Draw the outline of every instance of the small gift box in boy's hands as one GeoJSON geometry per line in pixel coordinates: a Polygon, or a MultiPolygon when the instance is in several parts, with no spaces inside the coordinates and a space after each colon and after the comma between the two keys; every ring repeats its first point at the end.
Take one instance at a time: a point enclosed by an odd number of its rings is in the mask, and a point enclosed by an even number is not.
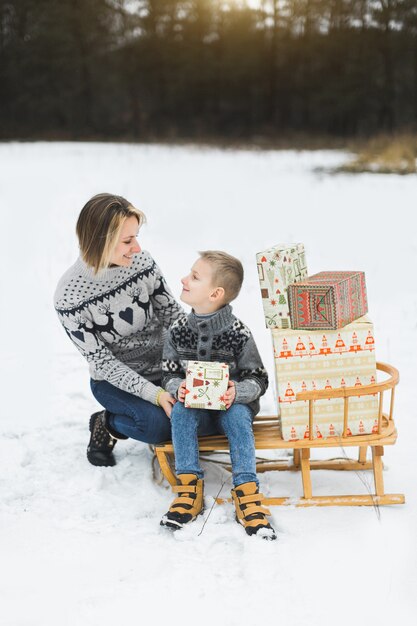
{"type": "Polygon", "coordinates": [[[218,362],[192,361],[188,361],[186,373],[185,408],[220,410],[226,410],[225,398],[224,395],[228,389],[229,375],[229,368],[227,364],[218,362]]]}

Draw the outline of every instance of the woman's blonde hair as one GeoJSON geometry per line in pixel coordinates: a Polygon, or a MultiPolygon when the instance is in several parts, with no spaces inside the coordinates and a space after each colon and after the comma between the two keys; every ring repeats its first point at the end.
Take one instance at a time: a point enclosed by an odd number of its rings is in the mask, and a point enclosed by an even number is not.
{"type": "Polygon", "coordinates": [[[120,196],[106,193],[102,193],[94,196],[87,202],[81,211],[77,221],[76,230],[82,257],[86,264],[94,269],[94,273],[109,266],[113,252],[118,242],[125,219],[133,216],[137,218],[139,228],[146,220],[144,213],[136,208],[124,198],[120,196]]]}

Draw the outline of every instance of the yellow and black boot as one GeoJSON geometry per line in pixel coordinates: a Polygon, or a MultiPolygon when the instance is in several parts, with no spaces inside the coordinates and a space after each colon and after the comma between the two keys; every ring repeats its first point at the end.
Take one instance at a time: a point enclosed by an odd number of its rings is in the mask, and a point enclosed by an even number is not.
{"type": "Polygon", "coordinates": [[[178,479],[179,483],[172,487],[173,492],[178,494],[172,503],[169,510],[162,518],[160,524],[174,530],[178,530],[190,522],[195,520],[198,515],[203,513],[204,509],[203,492],[203,480],[198,478],[195,474],[179,474],[178,479]]]}
{"type": "Polygon", "coordinates": [[[274,540],[277,538],[274,530],[265,517],[271,514],[268,508],[262,506],[263,494],[259,493],[258,485],[254,482],[247,482],[236,487],[231,491],[236,511],[236,521],[244,526],[247,535],[256,535],[268,540],[274,540]]]}

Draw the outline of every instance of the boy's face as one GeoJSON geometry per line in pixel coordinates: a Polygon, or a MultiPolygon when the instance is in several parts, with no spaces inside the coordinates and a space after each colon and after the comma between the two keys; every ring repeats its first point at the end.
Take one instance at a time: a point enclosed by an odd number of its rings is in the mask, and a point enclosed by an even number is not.
{"type": "Polygon", "coordinates": [[[180,298],[185,303],[189,305],[194,309],[196,313],[208,313],[217,309],[223,304],[223,298],[224,290],[213,285],[213,271],[211,265],[206,261],[200,258],[194,263],[189,274],[181,280],[183,287],[180,298]]]}

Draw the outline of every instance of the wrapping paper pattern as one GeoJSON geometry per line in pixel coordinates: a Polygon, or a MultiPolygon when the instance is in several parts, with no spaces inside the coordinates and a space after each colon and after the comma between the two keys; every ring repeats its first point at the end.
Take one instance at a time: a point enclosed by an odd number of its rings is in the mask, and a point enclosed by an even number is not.
{"type": "Polygon", "coordinates": [[[185,407],[199,409],[222,410],[227,410],[224,401],[224,395],[228,387],[229,373],[229,368],[227,364],[218,362],[188,361],[186,373],[186,386],[185,407]]]}
{"type": "Polygon", "coordinates": [[[302,243],[292,244],[279,244],[269,249],[256,254],[261,293],[266,327],[270,329],[277,328],[291,328],[287,292],[287,288],[290,283],[298,282],[308,276],[304,247],[302,243]]]}
{"type": "Polygon", "coordinates": [[[288,286],[288,295],[291,323],[292,329],[304,329],[308,330],[321,329],[335,329],[340,328],[365,315],[368,310],[365,277],[364,272],[335,272],[327,271],[313,275],[304,280],[288,286]]]}
{"type": "MultiPolygon", "coordinates": [[[[295,401],[296,394],[302,391],[349,386],[358,386],[376,383],[376,368],[374,336],[372,323],[366,316],[338,330],[320,331],[272,330],[275,368],[282,435],[285,440],[295,440],[309,437],[309,401],[295,401]]],[[[343,435],[344,398],[318,400],[314,401],[313,436],[324,438],[343,435]]],[[[378,399],[376,394],[371,396],[353,397],[349,399],[349,409],[348,436],[375,432],[378,424],[378,399]]]]}

